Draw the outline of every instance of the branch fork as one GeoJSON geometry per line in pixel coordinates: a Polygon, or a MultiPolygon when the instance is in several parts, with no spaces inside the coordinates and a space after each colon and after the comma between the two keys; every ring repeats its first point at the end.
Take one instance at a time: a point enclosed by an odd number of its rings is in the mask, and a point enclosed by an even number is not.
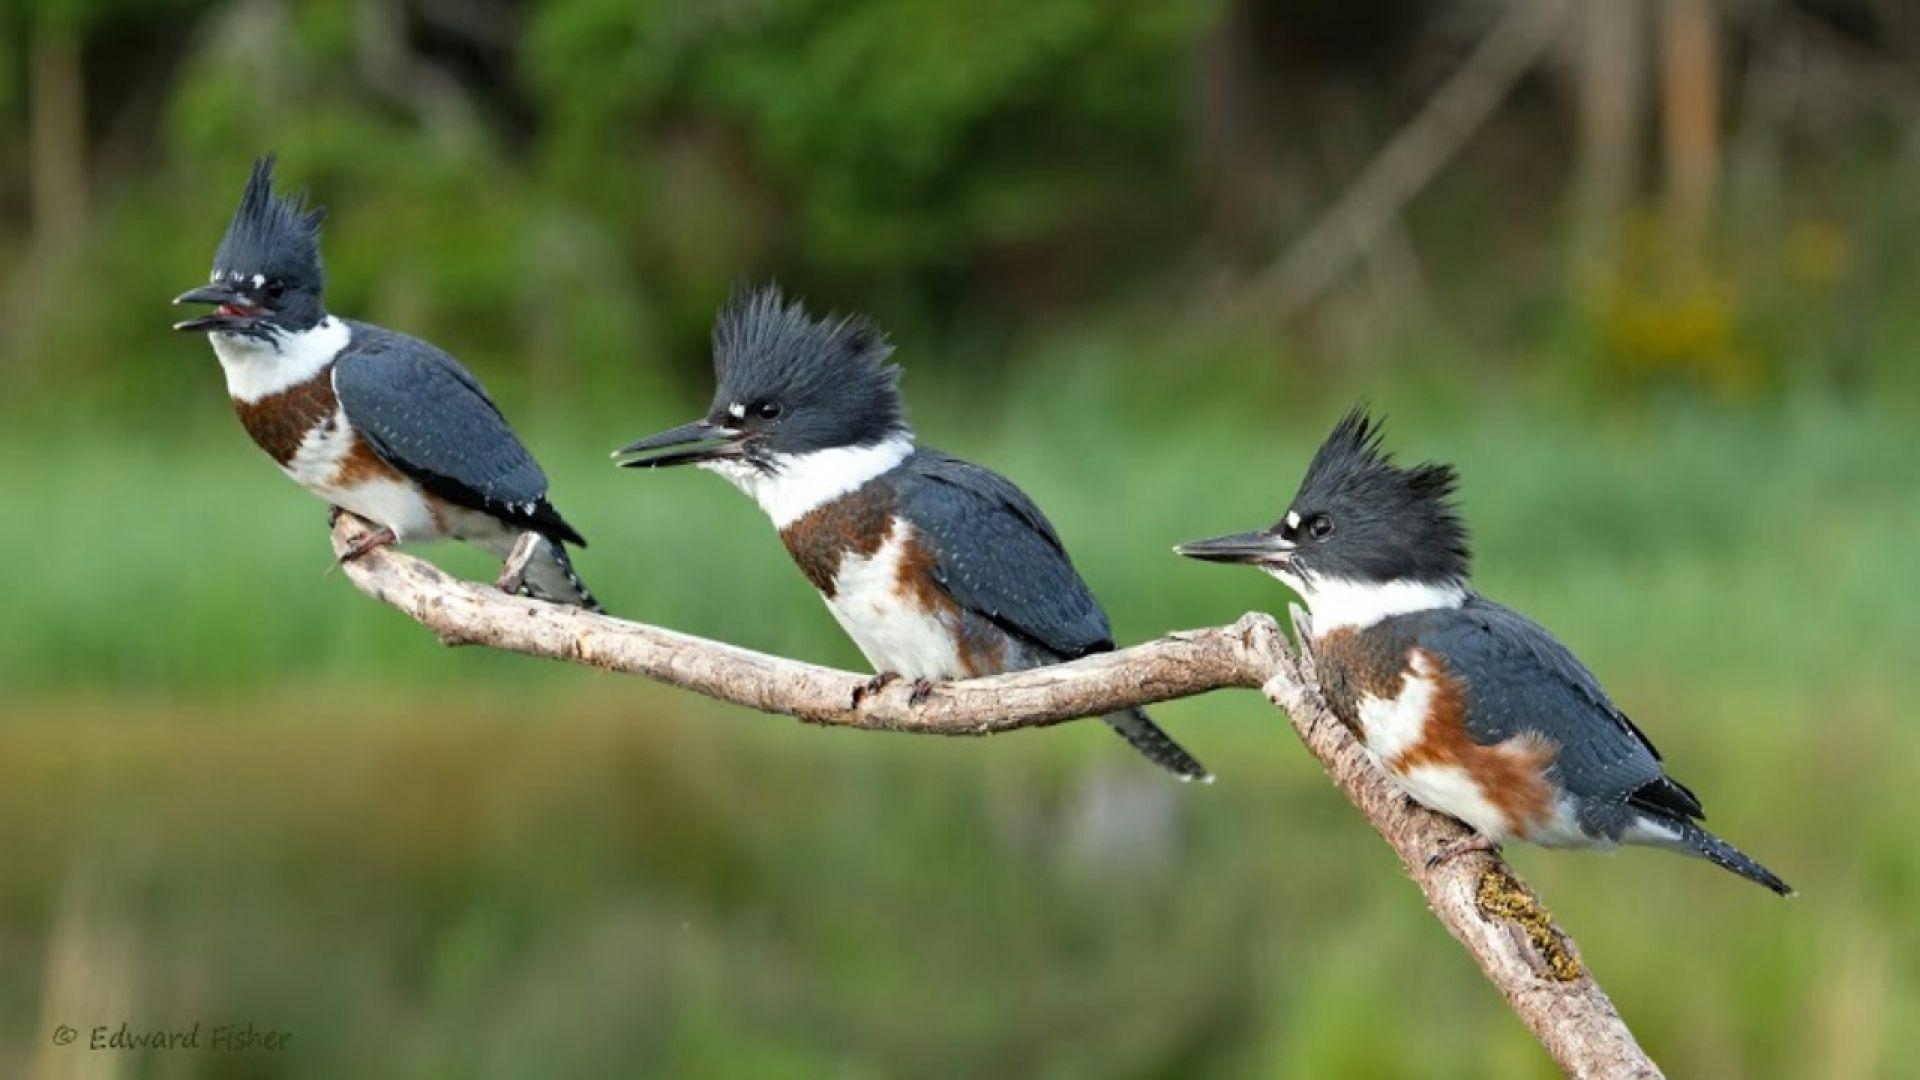
{"type": "MultiPolygon", "coordinates": [[[[1660,1073],[1580,960],[1577,948],[1529,888],[1495,852],[1474,852],[1429,865],[1431,855],[1474,836],[1462,824],[1407,800],[1324,704],[1310,651],[1294,647],[1273,617],[1253,612],[1226,626],[1179,631],[1153,641],[1044,668],[933,685],[875,678],[774,656],[649,625],[512,595],[491,586],[459,581],[414,556],[379,546],[342,565],[348,578],[362,592],[405,613],[449,645],[476,645],[636,675],[746,707],[823,726],[953,736],[979,736],[1055,724],[1224,689],[1257,689],[1288,716],[1293,729],[1345,796],[1391,848],[1439,921],[1458,940],[1557,1064],[1570,1075],[1584,1077],[1659,1077],[1660,1073]]],[[[336,555],[355,549],[374,528],[352,514],[340,514],[331,534],[336,555]]],[[[1310,640],[1306,613],[1294,606],[1290,615],[1299,641],[1310,640]]]]}

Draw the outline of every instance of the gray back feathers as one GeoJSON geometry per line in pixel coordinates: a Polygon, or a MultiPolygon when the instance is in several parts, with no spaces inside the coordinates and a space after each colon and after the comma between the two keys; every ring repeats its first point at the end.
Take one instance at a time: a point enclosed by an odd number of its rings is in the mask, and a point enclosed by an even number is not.
{"type": "Polygon", "coordinates": [[[924,448],[914,453],[891,478],[896,488],[899,510],[935,550],[934,579],[956,602],[1058,659],[1072,659],[1113,646],[1107,617],[1075,569],[1051,525],[1029,498],[1009,481],[987,469],[924,448]]]}
{"type": "Polygon", "coordinates": [[[446,353],[423,341],[366,324],[352,323],[353,339],[336,362],[333,375],[334,388],[349,421],[384,460],[434,494],[456,504],[488,513],[520,528],[531,528],[582,547],[585,541],[547,502],[547,478],[473,375],[446,353]]]}
{"type": "MultiPolygon", "coordinates": [[[[1561,784],[1572,794],[1606,805],[1623,806],[1637,794],[1663,779],[1660,758],[1652,743],[1611,700],[1592,673],[1558,640],[1538,624],[1503,606],[1476,596],[1458,609],[1442,609],[1402,616],[1413,627],[1417,645],[1438,655],[1454,676],[1464,682],[1469,700],[1467,727],[1476,742],[1486,746],[1532,731],[1551,740],[1560,748],[1554,766],[1561,784]]],[[[1698,816],[1698,803],[1691,802],[1692,816],[1698,816]]]]}

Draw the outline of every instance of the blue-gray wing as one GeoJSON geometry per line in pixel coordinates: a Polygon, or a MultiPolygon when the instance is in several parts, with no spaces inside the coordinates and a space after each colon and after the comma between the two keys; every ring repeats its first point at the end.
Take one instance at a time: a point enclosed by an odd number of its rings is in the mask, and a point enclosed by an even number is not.
{"type": "Polygon", "coordinates": [[[986,469],[928,450],[920,450],[906,461],[895,484],[899,510],[933,547],[935,581],[961,606],[1057,656],[1069,659],[1113,648],[1108,619],[1072,565],[1052,525],[1026,495],[1006,479],[986,469]]]}
{"type": "Polygon", "coordinates": [[[1687,817],[1701,817],[1699,802],[1685,787],[1664,776],[1658,752],[1644,734],[1616,707],[1592,674],[1568,649],[1538,624],[1500,605],[1476,597],[1460,608],[1419,615],[1418,645],[1439,656],[1468,689],[1468,731],[1477,743],[1492,744],[1532,731],[1553,741],[1559,748],[1555,769],[1562,784],[1573,794],[1592,799],[1634,803],[1687,817]]]}
{"type": "Polygon", "coordinates": [[[362,324],[353,324],[353,338],[334,366],[333,386],[349,422],[385,461],[442,499],[581,545],[581,538],[547,502],[547,478],[473,375],[443,351],[411,337],[362,324]]]}

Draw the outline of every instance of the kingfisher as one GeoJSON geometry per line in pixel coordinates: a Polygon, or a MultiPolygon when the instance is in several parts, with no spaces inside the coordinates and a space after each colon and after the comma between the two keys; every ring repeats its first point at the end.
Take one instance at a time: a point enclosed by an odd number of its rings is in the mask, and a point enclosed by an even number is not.
{"type": "Polygon", "coordinates": [[[428,343],[385,328],[335,317],[324,307],[319,237],[325,210],[274,192],[272,154],[257,160],[215,256],[210,283],[176,297],[174,304],[212,304],[214,312],[177,323],[175,330],[208,334],[241,425],[284,473],[335,508],[352,512],[378,526],[341,556],[344,563],[382,545],[449,538],[464,540],[505,559],[525,532],[541,538],[516,588],[536,598],[598,610],[600,606],[573,569],[565,544],[585,547],[585,540],[549,503],[547,478],[475,376],[447,353],[428,343]]]}
{"type": "MultiPolygon", "coordinates": [[[[810,318],[801,302],[788,302],[777,286],[737,290],[717,319],[712,338],[717,390],[706,417],[629,444],[613,455],[625,467],[650,468],[690,464],[718,473],[755,501],[772,520],[788,553],[877,672],[871,690],[900,677],[915,680],[915,696],[923,696],[933,681],[1037,668],[1114,648],[1107,616],[1077,572],[1052,524],[1019,487],[986,468],[917,445],[905,412],[890,342],[876,324],[861,316],[810,318]]],[[[1137,707],[1103,718],[1144,756],[1185,780],[1212,777],[1137,707]]]]}
{"type": "Polygon", "coordinates": [[[1442,462],[1400,468],[1382,448],[1382,429],[1361,407],[1345,415],[1316,453],[1284,517],[1270,528],[1178,545],[1176,552],[1195,559],[1256,566],[1297,592],[1311,610],[1309,647],[1328,707],[1411,799],[1467,824],[1474,833],[1433,853],[1429,865],[1516,839],[1561,848],[1611,849],[1620,844],[1647,845],[1699,857],[1785,896],[1793,892],[1782,879],[1703,827],[1703,807],[1691,789],[1666,774],[1658,750],[1566,646],[1532,620],[1479,595],[1470,584],[1469,535],[1455,504],[1456,471],[1442,462]]]}

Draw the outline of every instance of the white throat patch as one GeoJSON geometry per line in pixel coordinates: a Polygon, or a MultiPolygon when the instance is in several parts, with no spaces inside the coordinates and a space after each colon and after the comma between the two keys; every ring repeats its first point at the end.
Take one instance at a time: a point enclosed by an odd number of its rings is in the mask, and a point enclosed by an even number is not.
{"type": "Polygon", "coordinates": [[[1309,583],[1287,573],[1282,568],[1268,568],[1268,572],[1301,595],[1311,612],[1313,631],[1316,637],[1337,629],[1363,629],[1390,617],[1424,611],[1458,608],[1467,600],[1469,591],[1464,584],[1456,582],[1442,583],[1399,581],[1382,584],[1373,584],[1318,576],[1309,583]]]}
{"type": "Polygon", "coordinates": [[[334,359],[350,343],[351,331],[347,324],[330,315],[313,327],[301,332],[277,335],[270,342],[250,337],[213,332],[208,335],[225,374],[230,397],[244,403],[252,403],[307,381],[334,359]]]}
{"type": "Polygon", "coordinates": [[[819,506],[856,489],[896,467],[914,451],[911,435],[901,432],[880,443],[868,446],[827,449],[799,455],[774,454],[775,471],[770,475],[736,459],[701,463],[700,467],[720,474],[749,496],[768,514],[776,528],[782,529],[819,506]]]}

